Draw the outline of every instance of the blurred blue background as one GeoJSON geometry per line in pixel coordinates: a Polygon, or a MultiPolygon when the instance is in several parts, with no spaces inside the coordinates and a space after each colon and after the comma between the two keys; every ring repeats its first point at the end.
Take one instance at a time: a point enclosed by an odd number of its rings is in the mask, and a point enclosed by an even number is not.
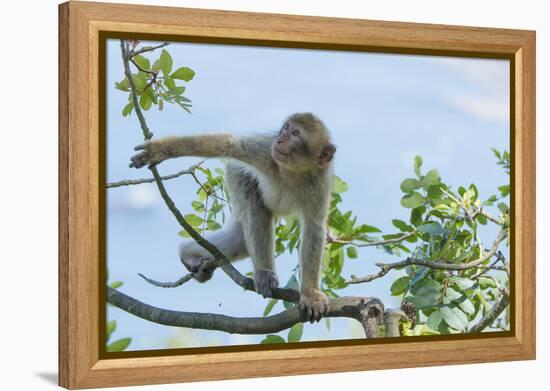
{"type": "MultiPolygon", "coordinates": [[[[222,131],[243,134],[277,130],[288,115],[295,112],[310,111],[316,113],[331,130],[338,148],[334,172],[349,184],[349,191],[344,193],[343,210],[352,210],[360,222],[377,226],[386,232],[395,232],[390,219],[408,220],[409,211],[400,206],[400,182],[412,174],[412,160],[416,154],[424,157],[424,169],[437,168],[445,182],[454,186],[476,184],[483,199],[497,193],[496,187],[508,183],[508,178],[497,164],[490,148],[509,149],[509,61],[497,60],[253,47],[174,43],[167,47],[173,58],[175,67],[188,66],[197,74],[187,86],[186,96],[192,100],[192,116],[176,106],[168,105],[160,112],[154,107],[145,115],[155,137],[222,131]]],[[[155,288],[138,277],[138,272],[161,281],[174,281],[186,273],[178,258],[179,226],[162,201],[154,184],[109,189],[107,201],[107,258],[110,281],[124,281],[121,291],[149,304],[173,310],[221,313],[234,316],[261,316],[267,302],[255,293],[245,292],[219,270],[206,285],[192,281],[176,289],[155,288]]],[[[124,118],[120,112],[127,101],[127,93],[114,89],[114,82],[124,79],[119,40],[108,40],[107,52],[107,182],[148,177],[150,171],[127,168],[134,146],[144,141],[135,114],[124,118]]],[[[108,319],[116,319],[118,326],[112,338],[133,337],[129,350],[258,343],[264,336],[245,336],[209,331],[172,328],[146,321],[109,306],[108,319]]],[[[362,338],[362,330],[354,320],[331,319],[329,332],[324,322],[305,325],[303,340],[362,338]]],[[[399,272],[394,271],[384,278],[338,291],[343,295],[377,296],[389,307],[399,307],[399,299],[390,295],[389,287],[399,272]]],[[[377,249],[360,248],[358,259],[347,261],[342,276],[370,274],[378,270],[374,262],[398,260],[377,249]]],[[[190,203],[195,197],[196,184],[188,175],[164,183],[183,214],[193,212],[190,203]]],[[[163,176],[197,163],[196,157],[165,161],[158,168],[163,176]]],[[[278,257],[277,271],[282,282],[286,282],[297,262],[296,254],[278,257]]],[[[249,259],[235,264],[242,273],[253,270],[249,259]]],[[[482,239],[491,241],[496,231],[490,226],[481,233],[482,239]]],[[[218,160],[207,161],[209,167],[222,166],[218,160]]],[[[148,56],[152,60],[158,58],[159,52],[148,56]]],[[[279,303],[274,311],[283,309],[279,303]]]]}

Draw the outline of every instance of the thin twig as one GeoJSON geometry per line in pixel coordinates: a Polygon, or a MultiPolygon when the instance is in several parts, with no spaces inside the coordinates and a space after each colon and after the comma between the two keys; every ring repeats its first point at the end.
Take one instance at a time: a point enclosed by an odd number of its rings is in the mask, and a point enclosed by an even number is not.
{"type": "Polygon", "coordinates": [[[155,81],[158,74],[158,72],[151,71],[144,69],[135,62],[135,60],[131,59],[130,60],[134,66],[137,66],[135,67],[139,69],[138,70],[142,71],[142,72],[154,75],[154,76],[155,81]]]}
{"type": "Polygon", "coordinates": [[[188,281],[193,277],[191,273],[189,273],[185,275],[176,281],[174,282],[161,282],[151,279],[140,273],[137,274],[149,283],[155,286],[165,288],[172,288],[180,286],[188,281]]]}
{"type": "Polygon", "coordinates": [[[149,47],[145,47],[139,50],[130,52],[130,58],[132,58],[135,56],[146,52],[153,51],[155,50],[166,46],[170,44],[168,42],[164,42],[164,43],[157,46],[149,47]]]}
{"type": "Polygon", "coordinates": [[[451,270],[465,270],[477,267],[485,269],[504,270],[504,268],[495,266],[488,266],[482,265],[482,263],[494,256],[498,250],[499,245],[507,236],[506,229],[502,229],[498,234],[490,250],[482,256],[476,260],[468,263],[450,263],[446,261],[433,261],[410,258],[410,257],[402,261],[387,264],[385,263],[376,263],[381,269],[378,273],[362,277],[352,276],[347,282],[351,284],[365,283],[381,277],[388,273],[389,270],[403,267],[411,265],[426,266],[434,269],[451,270]]]}
{"type": "MultiPolygon", "coordinates": [[[[108,188],[112,188],[124,186],[136,185],[146,183],[151,183],[155,182],[155,178],[141,178],[143,179],[129,180],[124,180],[116,182],[109,183],[105,186],[108,188]]],[[[198,167],[203,164],[205,160],[201,160],[201,161],[195,164],[184,170],[179,171],[173,174],[160,177],[163,181],[173,179],[183,175],[192,175],[196,169],[198,167]]]]}

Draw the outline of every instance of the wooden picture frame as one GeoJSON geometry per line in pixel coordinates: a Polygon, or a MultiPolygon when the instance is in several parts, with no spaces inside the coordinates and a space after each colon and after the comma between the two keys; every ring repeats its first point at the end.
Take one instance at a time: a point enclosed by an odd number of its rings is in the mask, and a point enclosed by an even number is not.
{"type": "Polygon", "coordinates": [[[266,14],[71,1],[59,5],[59,385],[68,388],[84,388],[334,372],[531,359],[535,359],[535,32],[518,30],[266,14]],[[366,344],[341,344],[293,346],[289,349],[266,348],[244,351],[211,352],[173,355],[102,357],[100,345],[104,322],[99,303],[105,300],[100,263],[105,261],[101,252],[102,239],[100,232],[104,162],[99,156],[102,147],[100,105],[100,46],[106,32],[113,34],[141,34],[148,37],[155,35],[199,42],[236,42],[287,47],[309,47],[392,53],[438,55],[509,59],[511,63],[510,86],[511,93],[512,185],[513,224],[511,296],[512,319],[510,332],[491,337],[399,339],[390,343],[379,339],[366,344]]]}

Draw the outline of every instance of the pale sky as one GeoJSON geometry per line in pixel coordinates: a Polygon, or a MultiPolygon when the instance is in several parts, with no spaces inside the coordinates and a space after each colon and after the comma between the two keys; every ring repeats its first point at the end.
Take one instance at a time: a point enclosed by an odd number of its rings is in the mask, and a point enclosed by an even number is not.
{"type": "MultiPolygon", "coordinates": [[[[197,75],[187,86],[186,96],[193,101],[192,116],[177,107],[168,105],[160,112],[154,108],[144,114],[156,137],[216,131],[225,131],[242,134],[277,130],[288,115],[294,112],[310,111],[316,113],[330,129],[338,149],[335,159],[335,173],[350,185],[341,208],[354,211],[359,222],[374,225],[389,233],[395,231],[391,224],[393,218],[408,219],[409,211],[400,206],[400,182],[412,174],[412,160],[416,154],[423,156],[425,169],[437,168],[445,182],[454,186],[476,184],[483,199],[497,193],[496,188],[508,182],[503,170],[497,166],[490,147],[509,150],[509,61],[499,60],[307,50],[176,43],[168,46],[176,67],[189,66],[197,75]]],[[[110,279],[125,281],[121,291],[149,304],[173,310],[221,313],[234,316],[261,316],[267,301],[252,292],[245,292],[220,271],[206,284],[191,282],[173,290],[152,287],[136,275],[142,273],[160,281],[174,281],[186,273],[178,258],[179,226],[158,195],[154,184],[108,190],[107,256],[110,279]]],[[[119,40],[109,40],[107,48],[107,181],[149,177],[149,171],[127,168],[134,146],[143,142],[136,115],[123,118],[120,112],[127,101],[127,94],[114,88],[114,82],[124,79],[119,40]]],[[[168,342],[191,346],[258,343],[264,336],[242,336],[210,331],[183,331],[145,321],[115,308],[109,308],[108,317],[117,320],[118,328],[113,338],[131,336],[130,350],[166,348],[168,342]]],[[[304,325],[304,340],[359,338],[363,335],[353,320],[332,318],[329,332],[324,323],[304,325]]],[[[399,299],[391,296],[389,288],[398,271],[371,283],[352,286],[340,291],[341,295],[377,296],[389,307],[399,306],[399,299]]],[[[359,251],[359,258],[346,263],[342,276],[370,274],[376,271],[375,262],[397,260],[379,250],[365,247],[359,251]]],[[[191,213],[196,186],[189,176],[166,182],[166,186],[182,213],[191,213]]],[[[277,268],[280,281],[286,282],[297,262],[294,254],[278,257],[277,268]]],[[[183,158],[164,162],[158,167],[162,175],[172,173],[196,163],[197,158],[183,158]]],[[[243,273],[253,270],[249,259],[235,264],[243,273]]],[[[481,238],[490,241],[495,233],[488,228],[481,238]]],[[[210,167],[222,166],[218,160],[207,162],[210,167]]]]}

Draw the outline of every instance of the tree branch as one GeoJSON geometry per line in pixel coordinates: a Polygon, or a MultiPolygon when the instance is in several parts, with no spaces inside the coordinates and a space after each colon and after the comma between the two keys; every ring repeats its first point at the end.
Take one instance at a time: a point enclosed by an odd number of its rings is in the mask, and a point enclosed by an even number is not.
{"type": "MultiPolygon", "coordinates": [[[[307,321],[307,314],[299,310],[297,305],[278,314],[267,317],[234,317],[218,314],[176,311],[158,308],[141,302],[113,288],[107,286],[107,301],[111,304],[138,317],[160,324],[171,326],[215,330],[239,334],[264,334],[275,333],[289,328],[298,323],[307,321]]],[[[330,300],[327,317],[344,317],[356,319],[364,326],[367,335],[375,336],[371,323],[379,324],[385,308],[379,299],[364,297],[341,297],[330,300]]]]}
{"type": "MultiPolygon", "coordinates": [[[[114,188],[124,186],[136,185],[146,183],[151,183],[155,182],[155,178],[141,178],[143,179],[129,180],[123,180],[121,181],[108,183],[106,186],[108,188],[114,188]]],[[[205,160],[201,160],[201,161],[195,164],[184,170],[179,171],[173,174],[160,177],[163,181],[173,179],[183,175],[192,175],[196,169],[198,167],[203,164],[205,160]]]]}
{"type": "Polygon", "coordinates": [[[390,270],[411,265],[426,266],[434,269],[451,270],[465,270],[477,267],[480,268],[498,270],[504,271],[504,268],[495,266],[486,266],[481,264],[493,256],[497,253],[499,244],[507,237],[506,227],[498,232],[498,234],[490,250],[478,259],[472,262],[466,263],[450,263],[444,260],[442,261],[431,261],[412,258],[408,258],[402,261],[387,264],[385,263],[376,263],[382,269],[377,273],[363,277],[359,277],[352,275],[350,280],[346,281],[351,284],[355,284],[368,282],[381,277],[388,273],[390,270]]]}
{"type": "Polygon", "coordinates": [[[362,243],[358,243],[354,241],[342,240],[335,238],[333,238],[327,235],[327,243],[332,243],[347,244],[352,245],[358,247],[367,247],[383,245],[397,243],[407,239],[415,235],[418,231],[413,231],[399,237],[380,241],[362,243]]]}
{"type": "Polygon", "coordinates": [[[130,53],[130,58],[132,58],[137,55],[147,52],[156,50],[157,49],[162,48],[170,44],[168,42],[164,42],[164,43],[157,46],[149,47],[145,47],[137,51],[133,52],[130,53]]]}
{"type": "Polygon", "coordinates": [[[494,305],[477,324],[471,327],[468,331],[470,333],[474,333],[483,331],[487,327],[491,325],[506,308],[509,303],[509,292],[505,289],[501,289],[502,296],[501,300],[494,305]]]}
{"type": "Polygon", "coordinates": [[[149,283],[155,286],[165,288],[172,288],[180,286],[188,281],[193,277],[191,273],[185,275],[176,281],[174,282],[160,282],[149,278],[140,273],[137,274],[149,283]]]}

